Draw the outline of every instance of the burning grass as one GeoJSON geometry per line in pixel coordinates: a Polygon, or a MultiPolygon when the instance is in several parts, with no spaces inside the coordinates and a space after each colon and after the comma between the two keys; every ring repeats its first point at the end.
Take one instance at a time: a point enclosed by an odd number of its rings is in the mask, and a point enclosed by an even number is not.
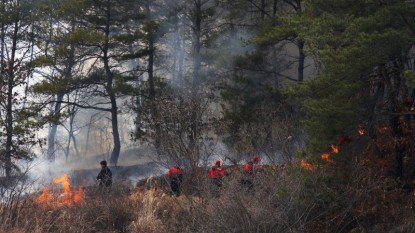
{"type": "MultiPolygon", "coordinates": [[[[97,187],[87,186],[83,188],[83,199],[76,205],[74,195],[64,195],[77,191],[73,188],[67,189],[65,177],[54,181],[61,181],[39,194],[34,194],[32,198],[25,198],[25,205],[21,207],[12,225],[0,227],[0,231],[17,232],[144,232],[148,233],[171,232],[215,232],[226,227],[227,219],[232,220],[226,230],[237,229],[241,230],[246,229],[256,230],[258,224],[269,216],[275,208],[269,201],[264,202],[266,194],[266,189],[262,188],[262,182],[258,182],[258,190],[254,192],[247,192],[240,189],[239,176],[235,174],[226,180],[220,196],[212,198],[210,194],[203,191],[205,185],[210,183],[202,182],[199,191],[190,195],[185,194],[176,198],[163,191],[166,187],[148,190],[144,188],[131,189],[129,186],[121,185],[114,187],[110,193],[99,193],[97,187]],[[70,200],[70,204],[66,204],[66,200],[70,200]],[[44,203],[56,203],[54,204],[44,205],[44,203]],[[246,219],[252,215],[252,219],[246,219]]],[[[198,181],[187,180],[182,189],[190,190],[198,181]]],[[[273,221],[277,220],[271,216],[266,229],[272,229],[273,221]]],[[[267,192],[275,193],[275,189],[268,189],[267,192]]],[[[266,170],[271,172],[275,175],[271,168],[266,170]]]]}
{"type": "Polygon", "coordinates": [[[94,187],[87,187],[71,191],[63,192],[59,189],[44,189],[40,196],[33,198],[25,198],[22,202],[17,215],[13,220],[13,224],[1,227],[0,232],[6,231],[21,232],[128,232],[128,226],[132,220],[133,212],[132,203],[128,200],[129,192],[124,192],[126,187],[120,186],[113,189],[117,189],[109,193],[101,193],[94,187]],[[79,199],[80,190],[82,190],[82,199],[79,199]],[[39,204],[39,200],[46,197],[48,198],[42,200],[39,204]]]}
{"type": "Polygon", "coordinates": [[[313,166],[309,163],[304,160],[301,160],[300,163],[300,168],[301,166],[304,170],[308,171],[311,171],[313,168],[313,166]]]}
{"type": "Polygon", "coordinates": [[[71,188],[70,180],[68,175],[64,174],[64,175],[58,178],[53,178],[52,180],[53,184],[61,185],[62,189],[61,191],[56,187],[44,187],[42,193],[39,197],[35,198],[35,202],[40,206],[44,208],[60,208],[64,206],[70,206],[74,204],[80,204],[84,197],[83,185],[84,187],[86,183],[85,179],[82,183],[81,186],[75,189],[71,188]]]}
{"type": "Polygon", "coordinates": [[[415,228],[411,225],[415,219],[413,212],[415,206],[414,185],[411,178],[404,180],[393,179],[388,173],[391,167],[393,156],[380,157],[367,155],[356,163],[345,163],[341,168],[339,160],[335,164],[314,166],[305,161],[300,162],[304,169],[294,169],[298,166],[264,166],[264,170],[255,176],[253,190],[243,190],[240,186],[240,174],[235,166],[227,170],[232,174],[226,178],[218,196],[212,196],[209,192],[209,183],[203,169],[193,176],[188,175],[183,184],[183,194],[177,198],[169,195],[168,184],[163,177],[158,177],[157,187],[148,190],[144,181],[141,187],[135,188],[122,184],[113,187],[110,193],[99,192],[97,187],[91,186],[72,187],[67,185],[68,179],[60,177],[41,193],[35,194],[30,198],[22,199],[12,218],[12,223],[1,226],[0,232],[143,232],[150,233],[173,232],[301,232],[361,232],[369,228],[368,232],[382,232],[395,230],[399,232],[413,232],[415,228]],[[82,194],[78,200],[77,193],[82,194]],[[50,205],[43,203],[56,203],[50,205]]]}

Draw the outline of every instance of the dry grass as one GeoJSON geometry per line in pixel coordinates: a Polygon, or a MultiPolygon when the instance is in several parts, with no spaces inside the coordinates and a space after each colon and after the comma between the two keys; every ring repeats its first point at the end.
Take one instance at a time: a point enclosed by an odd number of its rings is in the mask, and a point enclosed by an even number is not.
{"type": "Polygon", "coordinates": [[[131,232],[159,233],[164,232],[215,232],[219,231],[232,232],[282,232],[296,232],[289,229],[296,229],[298,224],[292,224],[286,219],[289,211],[295,210],[294,206],[289,207],[278,204],[277,187],[286,181],[272,173],[258,178],[254,192],[244,192],[240,188],[238,175],[227,177],[219,197],[212,197],[208,191],[207,180],[201,180],[201,175],[196,182],[189,179],[184,186],[184,194],[176,198],[163,191],[166,187],[155,190],[137,189],[131,193],[124,187],[116,187],[108,196],[99,194],[90,190],[85,190],[85,197],[81,204],[61,207],[42,205],[37,204],[34,197],[38,198],[39,194],[22,199],[24,205],[18,207],[18,212],[12,223],[0,226],[0,231],[13,232],[131,232]],[[260,180],[274,181],[264,186],[260,180]],[[190,191],[191,195],[186,195],[193,187],[198,192],[190,191]]]}
{"type": "Polygon", "coordinates": [[[39,205],[35,200],[36,195],[22,199],[23,206],[18,207],[19,211],[12,223],[6,225],[2,225],[2,231],[25,232],[114,232],[127,232],[127,227],[131,220],[132,212],[131,204],[128,200],[128,193],[110,193],[107,197],[91,190],[85,194],[84,200],[79,205],[62,205],[58,207],[55,205],[39,205]]]}
{"type": "Polygon", "coordinates": [[[404,183],[390,178],[378,166],[383,166],[380,161],[368,165],[363,161],[360,165],[348,173],[352,178],[346,183],[336,180],[327,180],[329,172],[325,170],[309,172],[293,168],[268,168],[254,179],[254,190],[249,191],[241,190],[238,172],[226,178],[219,196],[212,197],[208,191],[209,183],[202,176],[198,176],[196,181],[189,179],[183,185],[184,194],[176,198],[171,196],[165,187],[160,187],[156,190],[149,190],[142,188],[131,191],[125,186],[114,187],[109,196],[102,195],[86,189],[84,201],[78,205],[55,207],[38,205],[32,198],[23,197],[12,205],[0,205],[3,221],[0,227],[0,232],[131,232],[155,233],[172,232],[188,233],[239,232],[378,232],[386,229],[391,232],[410,232],[414,230],[412,224],[415,219],[413,212],[415,198],[413,194],[414,184],[410,184],[411,191],[402,191],[404,183]]]}

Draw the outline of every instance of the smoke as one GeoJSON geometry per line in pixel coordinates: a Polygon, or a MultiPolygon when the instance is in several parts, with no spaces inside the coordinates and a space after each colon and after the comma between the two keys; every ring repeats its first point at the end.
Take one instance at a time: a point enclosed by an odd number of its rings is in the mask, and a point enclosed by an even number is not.
{"type": "MultiPolygon", "coordinates": [[[[67,161],[63,158],[59,157],[53,162],[43,158],[37,158],[31,161],[20,160],[18,163],[19,168],[25,175],[25,183],[31,184],[27,192],[32,192],[41,190],[43,187],[52,185],[52,179],[55,178],[60,177],[65,174],[69,176],[71,184],[75,187],[83,184],[87,186],[92,186],[96,185],[96,178],[101,168],[99,163],[102,159],[101,159],[99,155],[75,160],[67,161]]],[[[149,176],[155,176],[163,174],[166,172],[166,168],[160,166],[149,158],[145,156],[136,156],[136,153],[145,153],[137,149],[135,150],[128,150],[123,152],[120,157],[120,163],[122,166],[113,167],[109,166],[113,174],[113,181],[115,185],[122,183],[134,186],[141,180],[145,179],[149,176]]]]}
{"type": "Polygon", "coordinates": [[[158,35],[162,35],[157,40],[157,47],[164,49],[158,51],[156,62],[157,70],[161,78],[164,77],[168,80],[172,87],[178,88],[182,87],[183,82],[190,82],[193,76],[195,57],[195,34],[200,33],[200,53],[202,65],[202,70],[201,77],[209,79],[216,78],[220,78],[221,74],[232,69],[236,58],[255,49],[254,44],[247,42],[252,38],[253,34],[245,28],[234,25],[229,16],[234,9],[226,9],[219,6],[215,5],[215,1],[206,1],[202,4],[201,9],[207,16],[201,16],[200,31],[196,33],[195,16],[195,5],[189,2],[183,1],[176,1],[173,3],[166,3],[168,8],[163,10],[169,14],[168,20],[163,20],[163,27],[160,27],[158,35]]]}
{"type": "MultiPolygon", "coordinates": [[[[50,184],[52,178],[66,174],[70,175],[74,181],[78,182],[78,178],[86,179],[89,186],[94,184],[96,175],[99,171],[99,161],[108,160],[112,149],[112,135],[108,113],[99,113],[94,110],[80,109],[75,117],[74,132],[77,142],[76,146],[80,153],[77,156],[74,143],[67,147],[68,139],[69,118],[58,130],[56,160],[53,164],[47,160],[40,158],[22,166],[29,166],[28,177],[39,186],[50,184]],[[65,159],[65,152],[69,159],[65,159]]],[[[237,57],[254,50],[255,46],[247,42],[253,35],[246,29],[235,27],[228,27],[225,17],[227,9],[216,8],[210,19],[203,20],[202,29],[202,45],[201,52],[203,59],[202,73],[208,80],[218,81],[231,70],[237,57]]],[[[185,10],[174,15],[169,22],[163,22],[174,30],[160,31],[158,35],[163,35],[157,42],[157,51],[155,75],[159,77],[165,77],[170,80],[173,87],[180,87],[181,79],[191,77],[193,66],[192,46],[193,32],[191,18],[185,0],[178,3],[186,5],[185,10]]],[[[135,112],[128,111],[122,103],[128,99],[119,98],[120,113],[119,118],[119,127],[123,151],[117,164],[125,168],[113,168],[114,180],[125,181],[133,183],[149,175],[163,174],[167,168],[161,168],[148,157],[146,151],[141,147],[137,148],[130,139],[135,112]],[[132,150],[125,149],[132,146],[132,150]]],[[[229,160],[240,162],[243,158],[228,148],[221,138],[216,137],[217,142],[209,152],[209,156],[199,164],[213,164],[214,160],[221,159],[224,164],[234,164],[229,160]]],[[[219,102],[214,102],[211,108],[221,118],[222,110],[219,102]]],[[[212,89],[208,90],[218,97],[220,91],[212,89]]],[[[140,66],[146,66],[145,58],[140,61],[140,66]]],[[[211,1],[204,7],[208,8],[212,7],[213,1],[211,1]]],[[[95,96],[94,99],[88,99],[89,104],[97,100],[95,96]]],[[[126,66],[136,67],[132,63],[126,66]]]]}

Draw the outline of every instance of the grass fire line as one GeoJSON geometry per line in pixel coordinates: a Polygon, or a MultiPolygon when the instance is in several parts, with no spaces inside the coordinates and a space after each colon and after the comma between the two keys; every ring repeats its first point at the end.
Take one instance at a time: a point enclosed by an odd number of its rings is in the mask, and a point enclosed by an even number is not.
{"type": "MultiPolygon", "coordinates": [[[[325,152],[321,154],[321,159],[329,163],[332,163],[333,161],[334,160],[330,159],[331,155],[340,153],[339,152],[339,145],[330,144],[329,147],[332,150],[329,152],[325,152]]],[[[299,166],[300,164],[300,167],[307,171],[311,171],[313,168],[312,164],[309,163],[304,160],[301,160],[299,166]]],[[[358,137],[361,136],[362,136],[365,134],[365,130],[359,128],[357,129],[358,137]]]]}
{"type": "Polygon", "coordinates": [[[83,187],[86,183],[86,180],[83,180],[82,184],[74,191],[71,190],[70,180],[68,175],[64,173],[64,175],[58,178],[53,178],[52,181],[55,184],[61,184],[63,191],[63,193],[58,193],[51,190],[50,188],[46,187],[43,188],[42,193],[36,200],[36,203],[42,206],[52,207],[56,207],[69,206],[73,204],[79,204],[82,202],[84,195],[83,187]]]}

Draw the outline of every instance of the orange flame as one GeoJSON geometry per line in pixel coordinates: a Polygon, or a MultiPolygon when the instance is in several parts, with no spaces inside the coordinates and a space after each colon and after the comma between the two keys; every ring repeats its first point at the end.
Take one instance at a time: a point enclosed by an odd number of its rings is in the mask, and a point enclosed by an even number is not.
{"type": "Polygon", "coordinates": [[[42,194],[35,200],[39,204],[47,204],[47,206],[56,207],[58,208],[63,206],[64,205],[70,205],[74,203],[78,204],[81,203],[84,196],[83,186],[85,186],[87,182],[86,180],[83,180],[82,183],[79,188],[75,191],[71,191],[70,182],[68,175],[64,175],[58,178],[53,178],[52,182],[56,184],[61,184],[63,188],[64,193],[62,195],[62,199],[57,201],[59,202],[53,203],[51,202],[54,197],[58,196],[59,195],[55,192],[51,192],[48,188],[44,187],[42,194]]]}
{"type": "Polygon", "coordinates": [[[308,171],[312,170],[312,165],[304,160],[301,160],[300,165],[303,169],[308,171]]]}
{"type": "Polygon", "coordinates": [[[333,145],[331,144],[330,146],[332,150],[332,151],[334,154],[338,154],[339,152],[339,147],[335,145],[333,145]]]}
{"type": "Polygon", "coordinates": [[[65,174],[59,178],[55,178],[51,181],[56,184],[61,184],[64,190],[64,202],[67,204],[71,204],[71,199],[70,186],[69,177],[65,174]]]}
{"type": "Polygon", "coordinates": [[[323,153],[321,156],[322,159],[324,160],[329,161],[330,153],[323,153]]]}
{"type": "Polygon", "coordinates": [[[80,188],[74,193],[74,197],[73,198],[74,202],[78,204],[82,201],[83,197],[84,193],[83,195],[83,191],[82,187],[78,187],[80,188]]]}
{"type": "Polygon", "coordinates": [[[83,186],[85,186],[87,182],[85,179],[83,179],[81,185],[78,189],[74,194],[73,199],[75,203],[79,204],[82,200],[84,195],[83,190],[83,186]]]}
{"type": "Polygon", "coordinates": [[[365,134],[365,131],[362,129],[358,129],[358,134],[361,136],[365,134]]]}
{"type": "Polygon", "coordinates": [[[42,193],[37,199],[36,201],[38,204],[48,202],[50,201],[52,197],[50,191],[47,187],[44,187],[42,193]]]}

